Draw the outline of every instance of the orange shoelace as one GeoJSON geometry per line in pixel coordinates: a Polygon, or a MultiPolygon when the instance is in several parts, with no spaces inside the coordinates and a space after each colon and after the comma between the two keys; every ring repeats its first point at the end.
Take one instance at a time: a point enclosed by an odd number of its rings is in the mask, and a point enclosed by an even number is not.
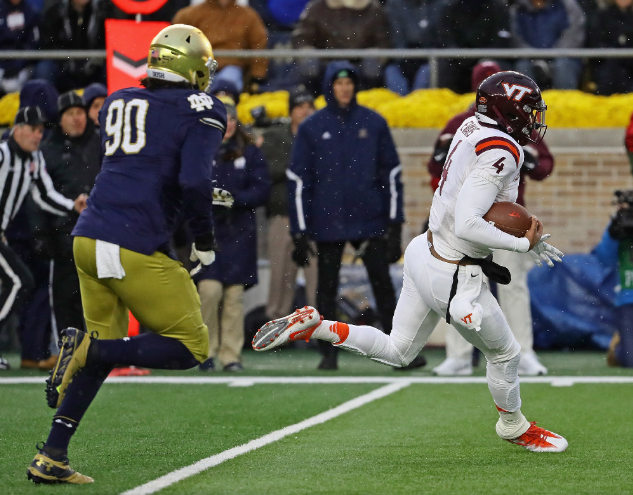
{"type": "Polygon", "coordinates": [[[536,427],[536,422],[530,422],[530,428],[522,435],[513,442],[526,446],[531,445],[538,447],[555,447],[547,441],[547,437],[558,438],[556,434],[537,426],[536,427]]]}

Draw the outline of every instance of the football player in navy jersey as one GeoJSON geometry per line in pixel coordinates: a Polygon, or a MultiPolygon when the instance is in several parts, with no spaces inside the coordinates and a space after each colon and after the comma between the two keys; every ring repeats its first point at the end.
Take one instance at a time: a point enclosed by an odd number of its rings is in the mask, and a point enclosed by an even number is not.
{"type": "MultiPolygon", "coordinates": [[[[114,365],[135,366],[162,369],[189,369],[204,361],[208,355],[208,333],[202,319],[197,291],[189,274],[170,251],[169,243],[178,215],[186,218],[194,238],[191,259],[205,265],[211,264],[215,257],[211,214],[214,201],[211,172],[212,161],[222,141],[226,124],[226,110],[221,101],[205,92],[217,67],[209,41],[199,29],[185,25],[172,25],[162,30],[152,41],[149,52],[147,76],[142,82],[144,88],[130,88],[116,91],[106,99],[100,114],[103,164],[88,203],[74,230],[74,255],[80,281],[85,320],[91,336],[74,328],[63,329],[60,355],[47,383],[48,406],[57,409],[48,439],[36,455],[27,472],[28,478],[37,483],[92,483],[93,479],[71,470],[67,456],[67,447],[84,414],[114,365]],[[150,332],[127,339],[128,308],[150,332]]],[[[215,203],[230,200],[225,195],[215,203]]]]}

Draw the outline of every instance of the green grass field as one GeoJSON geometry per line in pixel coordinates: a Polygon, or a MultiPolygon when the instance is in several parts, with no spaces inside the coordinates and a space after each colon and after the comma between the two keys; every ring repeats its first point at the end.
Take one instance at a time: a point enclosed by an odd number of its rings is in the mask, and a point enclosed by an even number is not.
{"type": "MultiPolygon", "coordinates": [[[[44,400],[43,374],[16,370],[0,374],[0,467],[0,494],[93,494],[148,493],[133,489],[205,458],[209,458],[325,412],[400,380],[401,389],[333,418],[248,451],[162,489],[160,494],[528,494],[633,494],[633,370],[605,368],[603,353],[541,353],[541,358],[553,377],[576,376],[576,382],[535,383],[527,379],[522,385],[523,411],[529,419],[566,436],[571,446],[564,454],[535,454],[497,439],[494,429],[497,414],[487,388],[480,378],[478,383],[432,383],[430,369],[444,357],[440,350],[425,351],[430,365],[416,372],[400,372],[343,352],[338,372],[317,372],[318,355],[313,350],[285,349],[271,354],[244,353],[245,373],[155,372],[151,377],[180,377],[181,383],[127,383],[122,380],[105,384],[71,443],[70,464],[78,471],[95,478],[95,484],[80,486],[36,486],[26,481],[26,469],[35,452],[35,443],[46,438],[52,415],[44,400]],[[580,383],[586,377],[620,376],[625,383],[580,383]],[[284,377],[321,378],[310,383],[281,383],[284,377]],[[186,383],[188,378],[211,377],[216,383],[186,383]],[[7,383],[7,379],[20,379],[38,383],[7,383]],[[267,376],[272,383],[260,383],[267,376]]],[[[482,378],[485,369],[481,365],[474,374],[482,378]]],[[[20,366],[16,356],[10,356],[13,366],[20,366]]]]}

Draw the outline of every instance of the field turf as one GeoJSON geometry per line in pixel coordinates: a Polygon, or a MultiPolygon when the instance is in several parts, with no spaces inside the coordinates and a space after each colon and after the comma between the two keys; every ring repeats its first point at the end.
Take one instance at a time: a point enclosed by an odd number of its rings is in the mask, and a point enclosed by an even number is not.
{"type": "MultiPolygon", "coordinates": [[[[436,350],[425,351],[430,365],[416,372],[402,372],[341,352],[339,372],[318,372],[316,351],[303,349],[286,349],[270,354],[244,353],[244,373],[154,372],[151,377],[208,377],[236,379],[233,383],[106,383],[71,442],[70,458],[73,468],[96,479],[94,484],[81,486],[36,486],[26,481],[26,469],[35,452],[35,443],[46,438],[52,415],[44,400],[43,374],[18,370],[0,373],[0,494],[120,494],[167,474],[325,412],[387,385],[390,380],[412,380],[399,390],[340,415],[234,457],[156,492],[163,494],[519,494],[633,494],[633,383],[522,383],[523,411],[529,419],[566,436],[571,446],[564,454],[534,454],[497,438],[494,429],[497,414],[485,383],[419,383],[415,380],[431,377],[430,369],[441,361],[443,352],[436,350]],[[265,376],[279,382],[285,377],[338,378],[340,383],[258,383],[265,376]],[[6,383],[19,377],[42,380],[38,383],[6,383]],[[370,377],[374,382],[361,382],[361,377],[370,377]]],[[[633,378],[633,370],[607,369],[602,352],[544,353],[540,354],[552,377],[583,376],[633,378]]],[[[482,378],[485,368],[481,365],[474,374],[482,378]]],[[[20,367],[16,356],[10,356],[13,367],[20,367]]]]}

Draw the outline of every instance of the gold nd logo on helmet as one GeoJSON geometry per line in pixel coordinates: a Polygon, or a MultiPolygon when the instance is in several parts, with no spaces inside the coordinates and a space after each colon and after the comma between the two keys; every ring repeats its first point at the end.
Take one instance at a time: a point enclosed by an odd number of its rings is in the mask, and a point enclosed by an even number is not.
{"type": "Polygon", "coordinates": [[[192,88],[207,91],[218,64],[214,59],[211,45],[206,36],[198,29],[192,26],[181,24],[176,24],[161,30],[152,41],[149,48],[147,75],[150,78],[178,82],[187,82],[191,84],[192,88]]]}

